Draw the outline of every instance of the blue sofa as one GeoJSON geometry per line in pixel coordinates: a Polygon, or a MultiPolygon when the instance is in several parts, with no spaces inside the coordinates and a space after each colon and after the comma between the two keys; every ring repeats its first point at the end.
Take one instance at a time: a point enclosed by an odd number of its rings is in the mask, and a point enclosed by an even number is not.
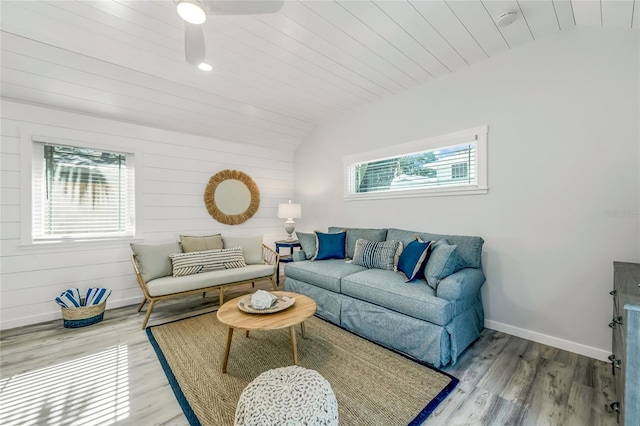
{"type": "MultiPolygon", "coordinates": [[[[317,315],[348,330],[421,361],[439,367],[454,364],[462,351],[478,338],[484,323],[484,314],[480,290],[485,281],[481,260],[483,241],[481,237],[432,234],[396,229],[377,229],[349,228],[346,237],[346,259],[310,260],[315,250],[315,240],[302,245],[303,251],[295,252],[294,261],[285,265],[285,290],[304,294],[314,299],[318,306],[317,315]],[[454,272],[447,276],[440,276],[436,283],[426,281],[424,274],[414,281],[406,282],[405,274],[388,270],[367,268],[348,261],[348,257],[353,257],[355,242],[360,238],[371,241],[401,241],[405,248],[417,235],[424,241],[438,242],[427,260],[425,274],[431,270],[430,265],[441,260],[440,252],[435,256],[439,244],[448,247],[455,246],[458,262],[454,272]]],[[[330,227],[328,233],[335,233],[348,228],[330,227]]]]}

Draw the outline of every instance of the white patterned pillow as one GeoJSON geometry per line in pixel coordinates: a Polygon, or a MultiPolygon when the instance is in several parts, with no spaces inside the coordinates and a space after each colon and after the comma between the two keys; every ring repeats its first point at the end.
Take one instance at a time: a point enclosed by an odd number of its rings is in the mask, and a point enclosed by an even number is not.
{"type": "Polygon", "coordinates": [[[357,239],[355,245],[353,263],[362,266],[369,268],[373,268],[397,271],[397,266],[398,258],[402,250],[402,243],[398,241],[393,240],[381,242],[376,242],[363,239],[357,239]]]}
{"type": "Polygon", "coordinates": [[[237,268],[246,266],[242,252],[242,248],[238,247],[233,248],[210,250],[185,253],[176,253],[169,256],[173,266],[173,276],[176,277],[217,270],[237,268]]]}

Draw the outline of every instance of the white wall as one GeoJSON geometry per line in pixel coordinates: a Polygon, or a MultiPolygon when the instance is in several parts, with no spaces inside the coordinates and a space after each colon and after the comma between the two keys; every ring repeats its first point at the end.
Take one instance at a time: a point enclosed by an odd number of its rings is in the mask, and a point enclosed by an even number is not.
{"type": "Polygon", "coordinates": [[[357,109],[318,128],[295,154],[295,200],[303,204],[303,218],[298,221],[298,229],[308,231],[332,226],[391,227],[448,234],[479,235],[485,239],[483,263],[488,280],[482,291],[488,327],[602,359],[610,353],[611,331],[607,325],[611,319],[612,261],[617,260],[640,262],[638,210],[640,206],[638,31],[576,28],[549,39],[540,40],[383,101],[357,109]],[[344,155],[488,124],[489,193],[485,195],[436,197],[343,202],[342,165],[344,155]]]}
{"type": "Polygon", "coordinates": [[[59,245],[49,248],[21,244],[21,228],[29,223],[28,208],[21,208],[21,192],[26,187],[21,183],[30,176],[21,169],[21,143],[29,143],[32,134],[48,136],[75,141],[92,140],[129,147],[139,153],[136,170],[139,181],[141,211],[137,212],[137,222],[146,242],[177,240],[179,234],[202,235],[212,233],[243,236],[263,234],[266,243],[285,237],[282,221],[276,218],[277,204],[291,198],[293,193],[293,153],[173,132],[3,100],[2,104],[0,178],[1,197],[0,202],[0,327],[4,329],[59,318],[60,310],[53,298],[69,287],[78,287],[83,292],[88,286],[104,286],[114,291],[107,302],[107,309],[141,302],[142,295],[133,273],[128,242],[93,245],[59,245]],[[210,177],[219,171],[227,168],[240,170],[250,175],[259,187],[261,196],[260,208],[254,217],[244,224],[235,226],[223,225],[210,217],[203,202],[204,191],[210,177]]]}

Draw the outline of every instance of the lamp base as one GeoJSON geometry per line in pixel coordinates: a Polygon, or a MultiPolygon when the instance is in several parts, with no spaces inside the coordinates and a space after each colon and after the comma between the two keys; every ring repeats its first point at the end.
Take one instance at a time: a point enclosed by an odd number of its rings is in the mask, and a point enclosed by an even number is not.
{"type": "Polygon", "coordinates": [[[291,242],[295,240],[294,239],[292,235],[295,230],[295,223],[292,218],[289,218],[285,223],[285,231],[287,232],[288,236],[285,241],[291,242]]]}

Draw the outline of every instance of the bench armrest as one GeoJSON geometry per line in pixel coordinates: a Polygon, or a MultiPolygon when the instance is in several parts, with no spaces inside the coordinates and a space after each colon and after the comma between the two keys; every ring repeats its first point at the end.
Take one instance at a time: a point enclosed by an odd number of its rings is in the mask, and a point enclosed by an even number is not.
{"type": "Polygon", "coordinates": [[[274,250],[267,246],[268,245],[263,244],[262,246],[263,250],[263,258],[266,264],[273,265],[275,265],[276,269],[275,269],[277,272],[280,259],[280,255],[274,251],[274,250]]]}
{"type": "Polygon", "coordinates": [[[437,297],[452,301],[475,297],[486,280],[484,273],[481,269],[469,268],[465,268],[453,274],[452,274],[441,281],[438,285],[436,293],[437,297]]]}

